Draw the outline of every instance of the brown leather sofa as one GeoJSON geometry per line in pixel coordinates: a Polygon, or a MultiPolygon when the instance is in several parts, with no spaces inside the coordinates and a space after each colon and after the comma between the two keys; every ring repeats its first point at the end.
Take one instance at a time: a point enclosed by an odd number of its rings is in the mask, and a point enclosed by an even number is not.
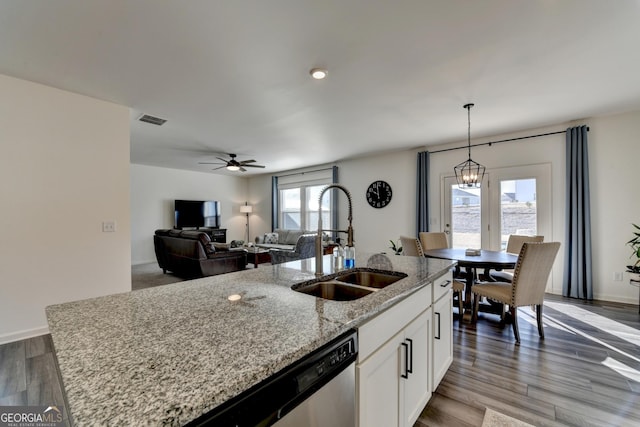
{"type": "Polygon", "coordinates": [[[243,250],[229,250],[223,245],[217,245],[211,242],[209,235],[199,231],[170,229],[155,230],[154,241],[155,251],[158,263],[163,272],[171,271],[178,276],[186,278],[195,278],[216,275],[245,269],[247,262],[247,252],[243,250]]]}

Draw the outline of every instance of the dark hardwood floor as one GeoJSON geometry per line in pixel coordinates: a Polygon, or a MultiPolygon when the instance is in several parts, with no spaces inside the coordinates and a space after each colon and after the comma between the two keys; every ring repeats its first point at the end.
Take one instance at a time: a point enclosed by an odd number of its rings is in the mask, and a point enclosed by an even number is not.
{"type": "Polygon", "coordinates": [[[535,313],[528,308],[520,308],[518,317],[522,342],[520,346],[515,345],[510,325],[500,325],[498,316],[481,313],[477,325],[470,324],[468,317],[460,324],[454,313],[454,362],[415,426],[481,426],[486,407],[536,426],[640,426],[640,317],[635,306],[611,303],[589,303],[549,296],[545,302],[545,340],[539,340],[535,320],[535,313]]]}
{"type": "MultiPolygon", "coordinates": [[[[516,347],[510,326],[500,326],[497,316],[482,313],[476,325],[469,323],[468,317],[461,323],[454,321],[454,362],[414,427],[437,426],[481,426],[485,410],[488,408],[536,426],[640,426],[640,317],[635,306],[610,303],[586,303],[549,296],[545,303],[545,340],[538,339],[534,312],[526,308],[519,310],[519,324],[522,343],[516,347]]],[[[0,405],[64,405],[61,388],[56,369],[50,335],[0,345],[0,405]]]]}

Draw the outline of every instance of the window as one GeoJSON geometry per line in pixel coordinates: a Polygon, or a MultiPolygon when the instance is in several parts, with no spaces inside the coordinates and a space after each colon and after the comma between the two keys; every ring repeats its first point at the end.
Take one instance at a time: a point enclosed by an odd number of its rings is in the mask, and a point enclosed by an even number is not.
{"type": "Polygon", "coordinates": [[[551,239],[551,188],[550,183],[551,171],[549,163],[496,169],[486,172],[481,189],[459,189],[454,177],[442,177],[443,189],[443,231],[449,234],[452,247],[463,248],[480,248],[496,250],[504,250],[510,234],[543,235],[546,241],[551,239]]]}
{"type": "MultiPolygon", "coordinates": [[[[323,171],[319,171],[280,177],[278,181],[278,227],[283,229],[306,230],[316,230],[318,225],[318,203],[320,192],[328,185],[332,183],[332,171],[330,169],[323,171]]],[[[333,191],[328,191],[323,197],[321,208],[323,228],[328,229],[335,228],[332,223],[333,191]]]]}

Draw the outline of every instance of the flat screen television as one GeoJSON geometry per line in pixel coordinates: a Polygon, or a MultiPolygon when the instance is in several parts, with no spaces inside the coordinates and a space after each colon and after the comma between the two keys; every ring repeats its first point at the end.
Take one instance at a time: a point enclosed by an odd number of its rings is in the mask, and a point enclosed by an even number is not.
{"type": "Polygon", "coordinates": [[[175,218],[174,227],[178,229],[189,228],[195,227],[220,228],[221,217],[220,212],[220,202],[216,201],[175,200],[174,204],[175,214],[175,218]]]}

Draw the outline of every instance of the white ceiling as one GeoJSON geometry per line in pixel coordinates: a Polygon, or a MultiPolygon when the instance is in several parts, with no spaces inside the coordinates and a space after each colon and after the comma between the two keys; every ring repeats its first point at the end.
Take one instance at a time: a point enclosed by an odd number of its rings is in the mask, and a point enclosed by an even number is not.
{"type": "Polygon", "coordinates": [[[251,170],[246,174],[272,172],[341,160],[368,153],[467,140],[467,113],[461,106],[471,101],[477,105],[471,111],[471,137],[521,130],[599,115],[640,109],[640,0],[335,0],[134,0],[126,1],[102,0],[0,0],[0,73],[92,96],[131,107],[131,162],[208,172],[213,167],[199,164],[223,153],[237,153],[239,161],[251,158],[268,168],[251,170]],[[143,112],[169,120],[162,128],[136,121],[143,112]],[[313,81],[307,72],[314,67],[327,67],[330,76],[324,81],[313,81]]]}

